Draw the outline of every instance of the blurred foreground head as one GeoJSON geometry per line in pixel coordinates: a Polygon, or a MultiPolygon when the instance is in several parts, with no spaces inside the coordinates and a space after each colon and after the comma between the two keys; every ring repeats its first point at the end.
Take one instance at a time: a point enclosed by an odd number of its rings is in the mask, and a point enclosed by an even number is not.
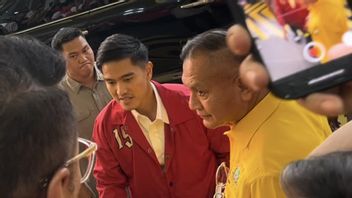
{"type": "Polygon", "coordinates": [[[67,166],[63,166],[67,160],[77,153],[77,135],[75,128],[72,106],[66,93],[53,86],[61,79],[65,72],[65,64],[61,57],[48,47],[35,40],[12,37],[0,37],[0,157],[0,193],[1,197],[51,197],[54,193],[56,197],[75,197],[79,188],[79,173],[75,170],[79,167],[74,164],[67,166]]]}
{"type": "Polygon", "coordinates": [[[351,187],[352,183],[352,152],[337,152],[294,162],[288,165],[283,172],[281,180],[282,186],[288,198],[297,198],[301,197],[308,198],[347,198],[352,197],[352,191],[351,187]]]}
{"type": "Polygon", "coordinates": [[[8,37],[0,36],[0,62],[6,62],[7,67],[15,67],[19,69],[24,70],[24,75],[30,75],[33,81],[42,85],[49,86],[54,85],[61,81],[61,80],[65,74],[66,70],[65,62],[61,55],[55,50],[37,40],[33,38],[28,38],[18,37],[12,36],[8,37]]]}

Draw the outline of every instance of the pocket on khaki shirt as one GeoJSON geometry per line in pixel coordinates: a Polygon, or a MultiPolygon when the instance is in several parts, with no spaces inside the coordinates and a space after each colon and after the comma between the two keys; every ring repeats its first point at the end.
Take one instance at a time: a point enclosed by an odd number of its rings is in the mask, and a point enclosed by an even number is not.
{"type": "Polygon", "coordinates": [[[77,115],[76,119],[77,117],[77,122],[80,122],[88,118],[89,118],[89,117],[91,113],[89,110],[81,110],[77,112],[76,117],[77,115]]]}

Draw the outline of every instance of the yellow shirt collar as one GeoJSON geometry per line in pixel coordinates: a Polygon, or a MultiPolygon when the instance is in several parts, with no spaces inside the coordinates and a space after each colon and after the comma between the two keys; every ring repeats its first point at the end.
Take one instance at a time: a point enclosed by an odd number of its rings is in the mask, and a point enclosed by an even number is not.
{"type": "Polygon", "coordinates": [[[277,98],[270,93],[269,93],[244,117],[235,125],[230,128],[232,129],[224,134],[228,135],[230,139],[231,138],[235,139],[239,139],[242,140],[236,143],[239,143],[241,148],[243,149],[248,146],[249,143],[259,127],[264,123],[266,119],[270,117],[273,112],[277,109],[281,101],[281,100],[277,98]]]}

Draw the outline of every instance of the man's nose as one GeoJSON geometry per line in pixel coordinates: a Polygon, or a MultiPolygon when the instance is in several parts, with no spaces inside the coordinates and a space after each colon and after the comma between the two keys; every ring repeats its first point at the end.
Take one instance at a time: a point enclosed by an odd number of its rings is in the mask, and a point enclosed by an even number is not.
{"type": "Polygon", "coordinates": [[[122,83],[117,83],[116,86],[116,92],[119,97],[124,95],[127,91],[126,86],[122,83]]]}
{"type": "Polygon", "coordinates": [[[200,103],[198,99],[195,95],[196,94],[191,93],[190,96],[188,103],[190,109],[192,110],[196,110],[200,108],[200,103]]]}
{"type": "Polygon", "coordinates": [[[87,61],[89,59],[85,56],[87,55],[82,54],[80,55],[79,56],[79,63],[83,63],[87,61]]]}

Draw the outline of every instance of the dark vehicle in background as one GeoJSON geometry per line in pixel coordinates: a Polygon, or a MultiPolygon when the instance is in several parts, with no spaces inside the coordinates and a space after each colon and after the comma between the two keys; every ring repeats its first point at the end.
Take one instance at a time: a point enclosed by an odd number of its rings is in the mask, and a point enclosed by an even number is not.
{"type": "Polygon", "coordinates": [[[184,0],[0,0],[0,34],[30,35],[39,39],[49,44],[53,35],[62,27],[77,27],[84,31],[88,31],[87,38],[95,52],[99,45],[107,36],[116,33],[122,33],[132,35],[140,39],[149,48],[151,61],[154,63],[154,79],[163,82],[171,82],[180,81],[181,68],[181,62],[179,58],[180,50],[187,40],[189,38],[204,31],[215,28],[227,28],[233,21],[225,1],[209,0],[190,1],[184,0]]]}

